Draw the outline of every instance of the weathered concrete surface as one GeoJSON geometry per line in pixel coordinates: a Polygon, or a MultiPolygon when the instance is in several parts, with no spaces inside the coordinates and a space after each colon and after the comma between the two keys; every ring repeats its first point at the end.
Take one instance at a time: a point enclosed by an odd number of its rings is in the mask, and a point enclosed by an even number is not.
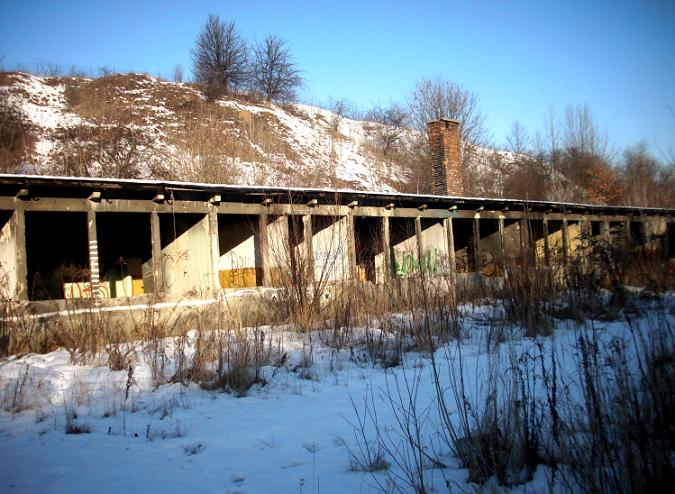
{"type": "Polygon", "coordinates": [[[162,242],[161,255],[161,270],[163,282],[163,291],[170,295],[190,294],[194,296],[211,293],[211,274],[209,226],[207,215],[160,215],[160,221],[162,242]]]}
{"type": "Polygon", "coordinates": [[[17,210],[9,213],[9,217],[0,231],[0,290],[2,290],[2,296],[12,299],[21,299],[26,297],[26,275],[25,230],[23,211],[17,210]]]}
{"type": "Polygon", "coordinates": [[[349,216],[335,218],[327,217],[314,219],[312,244],[314,264],[314,280],[319,282],[344,280],[349,278],[350,269],[349,244],[348,236],[350,232],[348,224],[349,216]]]}

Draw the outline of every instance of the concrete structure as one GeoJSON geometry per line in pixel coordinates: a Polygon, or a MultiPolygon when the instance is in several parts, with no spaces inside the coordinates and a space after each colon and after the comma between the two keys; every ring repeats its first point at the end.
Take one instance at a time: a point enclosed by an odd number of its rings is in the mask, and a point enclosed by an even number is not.
{"type": "Polygon", "coordinates": [[[380,283],[421,273],[454,279],[466,273],[478,273],[484,277],[502,276],[510,270],[532,262],[539,266],[562,266],[580,253],[582,231],[617,242],[620,231],[647,246],[673,258],[673,210],[471,198],[442,195],[430,196],[308,189],[194,184],[176,182],[0,175],[0,259],[3,297],[21,301],[33,301],[92,297],[99,299],[137,297],[147,293],[162,294],[168,298],[213,297],[220,293],[274,288],[303,275],[311,283],[349,279],[380,283]]]}

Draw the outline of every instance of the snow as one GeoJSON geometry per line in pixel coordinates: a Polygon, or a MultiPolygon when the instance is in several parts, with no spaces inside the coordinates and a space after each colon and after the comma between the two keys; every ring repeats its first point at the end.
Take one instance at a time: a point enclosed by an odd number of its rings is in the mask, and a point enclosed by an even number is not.
{"type": "Polygon", "coordinates": [[[75,114],[68,112],[64,94],[65,85],[51,86],[46,83],[45,78],[20,73],[12,88],[27,92],[27,98],[18,96],[10,91],[10,101],[19,105],[30,122],[37,126],[48,129],[65,128],[75,126],[81,123],[81,119],[75,114]]]}
{"type": "MultiPolygon", "coordinates": [[[[384,161],[373,156],[366,146],[372,138],[367,131],[368,123],[342,118],[335,131],[330,125],[337,117],[329,111],[306,105],[294,105],[284,108],[268,103],[250,104],[234,100],[219,100],[219,104],[225,107],[258,115],[264,115],[273,122],[272,130],[281,141],[285,141],[296,155],[291,157],[266,151],[253,140],[247,144],[263,158],[264,169],[269,169],[270,163],[295,170],[298,177],[312,175],[325,184],[337,179],[363,189],[394,192],[388,181],[405,181],[404,171],[397,168],[393,170],[384,161]]],[[[31,125],[37,138],[31,161],[41,170],[47,171],[62,145],[57,136],[58,130],[80,126],[102,125],[79,116],[70,110],[65,97],[65,86],[56,79],[20,73],[12,75],[10,86],[0,87],[0,91],[8,91],[10,103],[19,109],[31,125]]],[[[190,86],[161,81],[149,76],[137,76],[131,88],[120,88],[116,96],[122,100],[132,114],[141,116],[137,124],[124,124],[144,133],[148,140],[149,151],[157,156],[146,158],[157,165],[165,163],[159,158],[177,156],[181,153],[172,143],[173,130],[179,127],[176,113],[170,109],[165,96],[158,96],[158,90],[170,89],[183,98],[204,97],[190,86]]],[[[232,157],[231,161],[240,173],[234,173],[230,180],[240,183],[261,182],[267,185],[286,185],[278,181],[288,179],[279,173],[259,173],[261,164],[232,157]]],[[[236,127],[231,130],[236,133],[241,129],[236,127]]],[[[199,155],[189,159],[200,160],[199,155]]]]}
{"type": "MultiPolygon", "coordinates": [[[[355,410],[361,411],[365,397],[374,399],[380,423],[392,427],[396,420],[382,393],[396,385],[419,375],[420,389],[417,399],[420,410],[430,406],[434,393],[430,357],[414,352],[404,355],[402,365],[385,370],[367,359],[360,343],[351,350],[338,350],[323,344],[326,334],[301,335],[267,327],[268,337],[283,342],[284,363],[262,368],[267,384],[254,386],[247,397],[175,383],[153,388],[147,347],[137,345],[138,360],[133,367],[133,380],[127,394],[127,371],[111,371],[101,361],[86,365],[72,365],[65,350],[9,358],[0,363],[0,381],[3,406],[13,399],[22,405],[17,413],[0,412],[0,492],[122,492],[295,492],[311,493],[378,492],[377,479],[386,486],[386,473],[353,472],[345,445],[354,447],[355,410]],[[77,425],[90,427],[91,433],[64,434],[66,408],[75,409],[77,425]],[[312,367],[298,369],[310,346],[312,367]],[[17,384],[21,390],[20,400],[16,400],[17,384]]],[[[491,307],[462,307],[466,339],[459,345],[453,341],[436,352],[443,386],[449,385],[448,366],[457,366],[456,352],[462,351],[469,397],[479,393],[481,380],[488,375],[489,356],[484,343],[490,320],[499,315],[491,307]]],[[[520,338],[515,330],[496,358],[505,370],[509,368],[508,354],[524,355],[542,343],[545,355],[553,347],[561,358],[559,372],[572,373],[574,365],[570,350],[576,343],[577,332],[560,320],[552,337],[535,340],[520,338]]],[[[445,456],[446,468],[426,470],[430,482],[438,492],[447,492],[446,481],[464,491],[471,491],[467,473],[452,456],[445,456]]],[[[551,472],[540,465],[531,481],[513,488],[511,492],[547,492],[551,472]]],[[[595,324],[607,339],[623,333],[621,322],[595,324]]],[[[167,355],[171,361],[175,341],[165,341],[167,355]]],[[[354,330],[356,335],[371,330],[354,330]]],[[[166,373],[172,373],[171,362],[166,373]]]]}

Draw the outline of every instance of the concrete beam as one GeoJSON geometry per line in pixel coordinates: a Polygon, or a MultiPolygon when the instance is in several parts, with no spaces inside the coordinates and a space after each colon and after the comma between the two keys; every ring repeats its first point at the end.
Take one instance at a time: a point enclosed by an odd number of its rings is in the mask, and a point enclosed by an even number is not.
{"type": "MultiPolygon", "coordinates": [[[[392,208],[369,206],[318,205],[313,207],[302,204],[273,204],[267,205],[238,202],[211,203],[220,214],[257,215],[266,207],[270,215],[302,215],[346,216],[351,210],[354,216],[424,218],[473,218],[474,210],[453,210],[428,208],[422,211],[417,208],[392,208]]],[[[71,198],[53,198],[43,197],[23,202],[25,211],[73,211],[86,212],[91,204],[96,212],[126,212],[197,213],[208,214],[210,201],[166,201],[158,203],[151,200],[107,199],[103,193],[100,202],[92,203],[86,198],[79,199],[71,198]]],[[[521,211],[495,211],[483,210],[480,215],[485,218],[498,219],[501,215],[510,220],[527,218],[542,220],[546,214],[549,220],[562,221],[564,216],[571,221],[605,221],[616,222],[623,221],[627,216],[615,214],[611,215],[527,212],[521,211]]],[[[0,209],[13,210],[16,205],[14,197],[0,197],[0,209]]],[[[655,219],[670,219],[669,215],[653,215],[655,219]]]]}

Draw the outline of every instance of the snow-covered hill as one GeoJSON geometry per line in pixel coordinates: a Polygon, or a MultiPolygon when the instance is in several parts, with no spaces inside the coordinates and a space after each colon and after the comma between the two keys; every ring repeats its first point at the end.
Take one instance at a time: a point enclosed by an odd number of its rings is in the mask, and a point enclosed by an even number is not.
{"type": "MultiPolygon", "coordinates": [[[[19,125],[23,133],[10,158],[4,157],[3,170],[50,174],[182,179],[227,183],[340,187],[384,191],[400,190],[407,178],[405,166],[385,155],[377,147],[377,124],[343,118],[327,110],[305,105],[280,106],[237,98],[222,98],[214,102],[206,101],[198,89],[190,85],[163,81],[144,75],[116,75],[94,79],[63,77],[42,77],[21,73],[0,73],[0,103],[4,127],[19,125]]],[[[405,131],[404,139],[412,140],[413,131],[405,131]]]]}

